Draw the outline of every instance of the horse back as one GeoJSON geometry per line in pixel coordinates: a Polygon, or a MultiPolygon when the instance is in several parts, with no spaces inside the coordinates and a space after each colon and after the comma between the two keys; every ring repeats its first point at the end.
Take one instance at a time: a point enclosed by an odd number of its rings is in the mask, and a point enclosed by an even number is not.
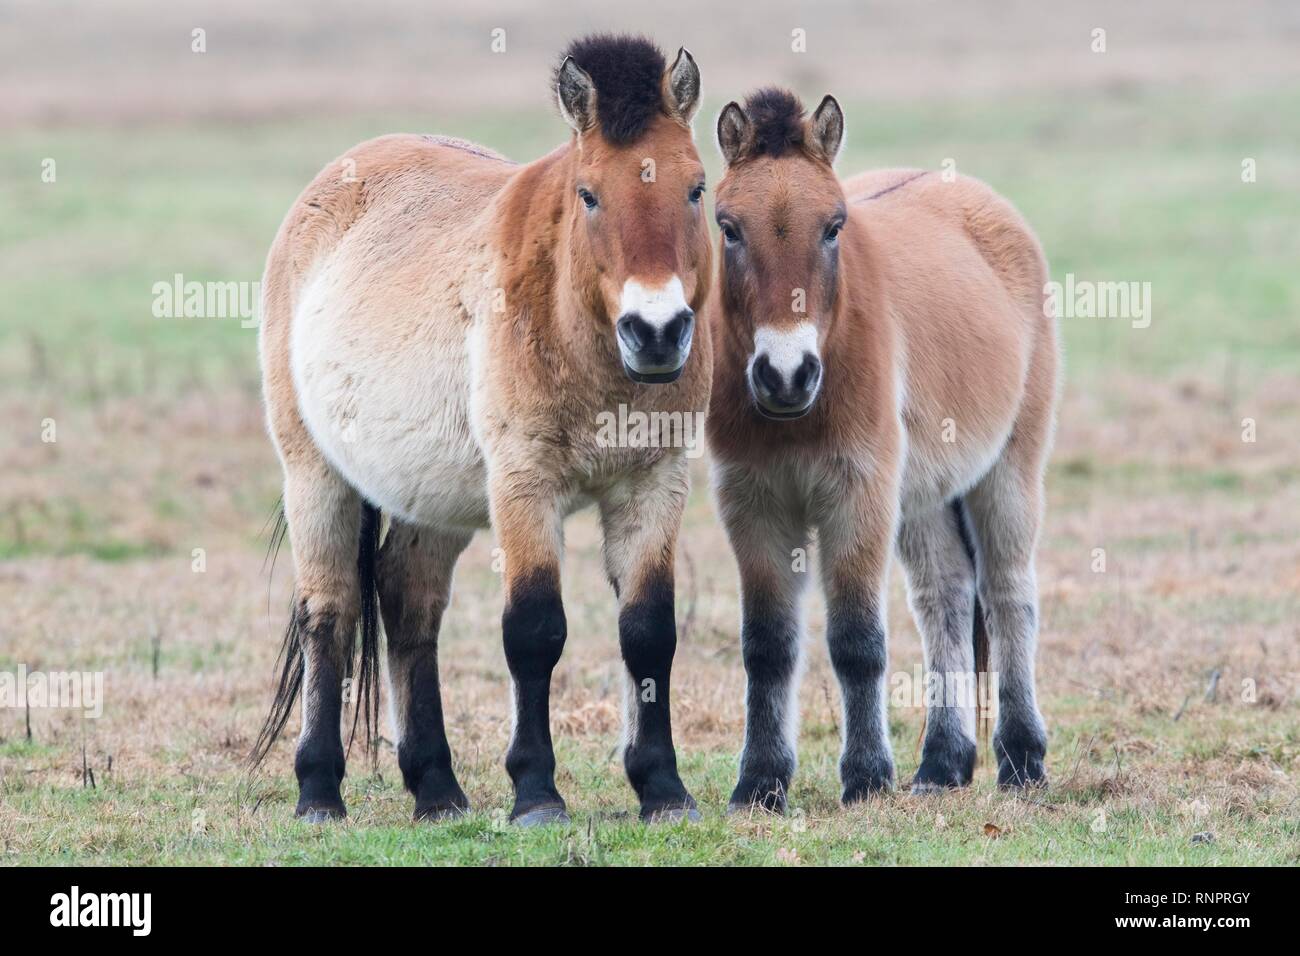
{"type": "Polygon", "coordinates": [[[1030,311],[1041,312],[1048,267],[1037,237],[1014,206],[985,183],[972,177],[961,175],[945,178],[941,172],[899,168],[867,171],[845,180],[842,187],[851,206],[869,208],[873,223],[883,219],[892,224],[910,218],[916,225],[903,231],[908,234],[935,230],[969,244],[1015,300],[1028,306],[1030,311]]]}
{"type": "MultiPolygon", "coordinates": [[[[268,425],[284,459],[314,455],[326,431],[305,421],[303,411],[321,405],[301,392],[303,363],[342,380],[364,409],[375,404],[374,414],[380,421],[417,412],[406,396],[427,377],[448,381],[447,396],[435,402],[451,420],[444,430],[457,434],[465,431],[462,391],[454,373],[463,369],[466,317],[459,283],[464,277],[481,275],[472,258],[483,248],[493,199],[517,167],[489,150],[458,140],[416,135],[388,135],[359,144],[326,166],[298,196],[284,219],[269,254],[263,280],[260,349],[268,425]],[[427,374],[404,374],[393,368],[393,354],[415,367],[427,366],[427,374]]],[[[345,464],[342,453],[330,456],[336,466],[345,464]]]]}
{"type": "Polygon", "coordinates": [[[1036,236],[1015,208],[984,183],[965,176],[946,179],[939,172],[895,169],[868,172],[845,181],[844,188],[852,209],[863,211],[877,258],[885,272],[888,304],[905,361],[901,364],[904,424],[909,434],[909,484],[935,482],[929,493],[944,494],[987,469],[1014,427],[1027,426],[1023,413],[1033,408],[1035,418],[1048,418],[1055,388],[1056,328],[1042,308],[1048,268],[1036,236]]]}

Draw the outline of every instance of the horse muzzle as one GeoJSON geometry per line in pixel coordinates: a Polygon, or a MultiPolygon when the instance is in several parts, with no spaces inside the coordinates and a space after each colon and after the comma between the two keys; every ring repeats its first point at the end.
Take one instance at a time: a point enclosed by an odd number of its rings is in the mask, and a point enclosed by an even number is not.
{"type": "Polygon", "coordinates": [[[779,333],[762,330],[756,337],[756,348],[748,367],[748,384],[759,413],[768,419],[785,420],[801,418],[809,412],[817,399],[823,380],[823,366],[817,354],[815,330],[808,324],[791,332],[779,333]]]}
{"type": "Polygon", "coordinates": [[[637,313],[627,313],[620,317],[616,325],[617,338],[625,372],[633,381],[641,383],[670,383],[680,377],[690,353],[695,323],[693,311],[685,307],[665,322],[657,326],[648,322],[637,313]]]}

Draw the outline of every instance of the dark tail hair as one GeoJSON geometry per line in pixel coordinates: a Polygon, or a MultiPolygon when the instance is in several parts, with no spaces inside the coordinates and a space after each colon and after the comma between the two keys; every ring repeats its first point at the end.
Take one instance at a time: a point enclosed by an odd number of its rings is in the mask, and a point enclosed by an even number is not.
{"type": "MultiPolygon", "coordinates": [[[[380,617],[378,587],[378,558],[382,527],[381,514],[378,508],[364,502],[357,563],[360,594],[359,637],[360,664],[356,688],[357,692],[353,725],[348,743],[349,754],[356,734],[357,724],[363,713],[365,718],[365,749],[372,757],[377,753],[379,732],[380,674],[380,617]]],[[[352,673],[353,659],[349,655],[349,677],[352,673]]]]}
{"type": "MultiPolygon", "coordinates": [[[[989,643],[983,609],[977,593],[974,604],[972,637],[976,678],[976,701],[978,734],[987,740],[989,729],[989,713],[982,703],[987,692],[989,659],[989,643]]],[[[967,519],[966,511],[963,499],[958,498],[953,501],[952,506],[959,533],[964,547],[978,578],[978,561],[975,544],[967,519]]]]}
{"type": "MultiPolygon", "coordinates": [[[[381,529],[381,511],[368,503],[363,503],[362,522],[359,538],[357,566],[360,595],[359,636],[360,666],[355,664],[355,650],[348,655],[346,676],[350,678],[357,673],[354,719],[348,742],[349,753],[361,717],[364,711],[366,748],[372,755],[377,752],[379,723],[380,629],[377,568],[381,529]]],[[[260,766],[283,730],[301,693],[304,674],[304,665],[299,614],[295,600],[275,667],[278,677],[271,707],[248,759],[250,770],[260,766]]],[[[287,530],[282,501],[276,517],[267,558],[273,574],[275,559],[287,530]]]]}

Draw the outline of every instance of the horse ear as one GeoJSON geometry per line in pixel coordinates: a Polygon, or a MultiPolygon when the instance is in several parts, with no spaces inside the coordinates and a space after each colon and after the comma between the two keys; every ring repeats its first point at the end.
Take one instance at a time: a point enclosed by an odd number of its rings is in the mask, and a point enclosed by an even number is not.
{"type": "Polygon", "coordinates": [[[701,90],[701,81],[698,67],[689,51],[683,46],[665,76],[665,100],[670,113],[676,116],[689,126],[699,105],[701,90]]]}
{"type": "Polygon", "coordinates": [[[750,139],[751,125],[747,116],[739,104],[733,101],[724,108],[719,116],[717,124],[717,135],[719,148],[726,164],[731,165],[741,156],[750,139]]]}
{"type": "Polygon", "coordinates": [[[593,125],[596,116],[594,83],[589,75],[570,57],[566,56],[556,74],[556,93],[560,111],[564,119],[576,132],[581,133],[593,125]]]}
{"type": "Polygon", "coordinates": [[[838,103],[833,96],[827,94],[820,103],[809,122],[809,141],[815,145],[827,162],[833,165],[842,145],[845,127],[843,113],[838,103]]]}

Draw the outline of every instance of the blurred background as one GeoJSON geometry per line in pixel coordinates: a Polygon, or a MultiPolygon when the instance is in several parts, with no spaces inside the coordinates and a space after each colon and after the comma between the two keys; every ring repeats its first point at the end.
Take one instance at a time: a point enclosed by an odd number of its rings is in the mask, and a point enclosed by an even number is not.
{"type": "MultiPolygon", "coordinates": [[[[279,471],[262,426],[254,328],[235,318],[157,318],[155,282],[256,282],[280,219],[319,167],[363,138],[394,131],[457,134],[527,162],[565,140],[548,79],[557,54],[572,36],[593,30],[645,31],[669,53],[686,44],[701,66],[706,97],[696,134],[713,183],[719,174],[712,123],[722,105],[760,84],[792,85],[809,104],[832,91],[847,111],[843,174],[874,166],[955,167],[1007,195],[1039,233],[1055,279],[1151,283],[1150,326],[1119,318],[1063,318],[1066,374],[1041,565],[1044,600],[1042,691],[1067,803],[1115,800],[1137,843],[1155,818],[1167,822],[1166,862],[1183,862],[1188,826],[1182,802],[1204,798],[1239,863],[1277,855],[1296,805],[1300,480],[1300,5],[1286,0],[1047,3],[1024,0],[793,3],[425,2],[92,2],[0,0],[0,605],[0,667],[105,669],[111,698],[102,721],[0,711],[0,845],[21,860],[84,853],[150,860],[186,850],[137,837],[148,813],[181,819],[205,798],[231,810],[219,841],[193,851],[223,858],[284,848],[270,835],[255,849],[232,782],[261,715],[292,576],[284,559],[269,592],[262,566],[265,522],[279,495],[279,471]],[[86,796],[84,767],[99,768],[99,794],[86,796]]],[[[703,799],[723,800],[741,728],[734,571],[699,470],[680,562],[679,734],[703,799]]],[[[505,670],[498,642],[499,586],[483,534],[463,559],[442,655],[452,741],[475,803],[501,803],[505,670]]],[[[557,733],[578,736],[568,757],[610,785],[595,800],[627,804],[609,748],[618,731],[613,603],[602,583],[595,523],[586,515],[573,522],[566,577],[572,638],[556,693],[557,733]]],[[[833,806],[836,709],[815,600],[805,707],[809,807],[833,806]]],[[[919,643],[896,585],[892,618],[895,668],[912,668],[919,643]]],[[[404,804],[390,765],[386,783],[364,791],[374,813],[401,818],[404,804]]],[[[904,780],[921,715],[903,710],[894,717],[904,780]]],[[[270,795],[291,802],[286,746],[270,795]]],[[[1080,824],[1079,859],[1098,851],[1080,824]]]]}

